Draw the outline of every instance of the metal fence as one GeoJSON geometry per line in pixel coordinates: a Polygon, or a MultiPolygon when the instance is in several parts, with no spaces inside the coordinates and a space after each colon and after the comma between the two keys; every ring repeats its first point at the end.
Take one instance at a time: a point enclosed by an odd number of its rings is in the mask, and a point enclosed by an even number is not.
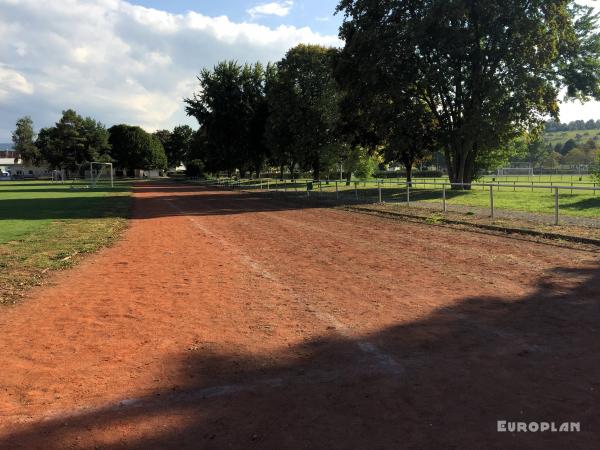
{"type": "Polygon", "coordinates": [[[441,212],[448,212],[449,194],[469,190],[483,190],[489,192],[488,206],[490,218],[496,218],[497,207],[495,203],[497,192],[511,192],[515,194],[524,192],[545,191],[553,195],[553,224],[560,225],[560,203],[561,193],[586,193],[592,198],[600,193],[600,187],[595,183],[570,183],[562,185],[555,183],[502,183],[498,182],[486,183],[452,183],[440,180],[419,179],[411,182],[385,179],[364,181],[314,180],[283,180],[265,179],[247,180],[220,179],[202,182],[204,184],[220,188],[236,190],[252,190],[281,193],[291,197],[335,204],[396,202],[403,203],[408,206],[422,200],[423,194],[427,194],[425,201],[431,204],[435,198],[439,198],[441,212]]]}

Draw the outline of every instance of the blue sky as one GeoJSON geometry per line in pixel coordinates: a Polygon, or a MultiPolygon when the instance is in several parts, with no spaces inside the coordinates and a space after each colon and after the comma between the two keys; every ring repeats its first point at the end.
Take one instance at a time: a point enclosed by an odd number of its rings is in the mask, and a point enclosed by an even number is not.
{"type": "Polygon", "coordinates": [[[287,1],[273,1],[267,0],[263,1],[233,0],[220,1],[208,0],[175,0],[171,1],[157,0],[139,0],[132,3],[176,13],[184,13],[191,10],[210,16],[226,15],[232,20],[237,22],[248,21],[253,21],[272,27],[280,25],[293,25],[299,27],[308,26],[315,31],[325,34],[337,34],[342,19],[340,14],[334,16],[334,12],[338,2],[334,0],[295,0],[290,3],[289,13],[285,16],[267,15],[253,17],[247,12],[259,5],[278,3],[284,7],[287,1]]]}

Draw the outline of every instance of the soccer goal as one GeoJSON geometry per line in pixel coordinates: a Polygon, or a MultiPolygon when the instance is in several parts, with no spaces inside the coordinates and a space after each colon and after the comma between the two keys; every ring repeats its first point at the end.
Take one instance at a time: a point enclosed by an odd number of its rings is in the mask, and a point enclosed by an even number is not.
{"type": "Polygon", "coordinates": [[[498,168],[498,176],[507,176],[511,175],[518,176],[534,176],[534,171],[533,167],[506,167],[504,168],[498,168]]]}
{"type": "Polygon", "coordinates": [[[90,184],[93,189],[99,184],[110,184],[110,188],[114,187],[113,171],[113,167],[112,163],[96,162],[90,162],[90,184]]]}
{"type": "Polygon", "coordinates": [[[52,170],[51,175],[51,179],[53,183],[60,183],[64,184],[65,179],[64,172],[63,170],[52,170]]]}

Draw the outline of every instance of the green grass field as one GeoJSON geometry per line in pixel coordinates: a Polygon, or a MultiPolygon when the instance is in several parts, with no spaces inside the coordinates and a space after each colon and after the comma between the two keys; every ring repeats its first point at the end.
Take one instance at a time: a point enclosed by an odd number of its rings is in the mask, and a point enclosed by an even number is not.
{"type": "Polygon", "coordinates": [[[125,228],[131,202],[131,185],[127,182],[117,183],[114,188],[88,189],[81,183],[72,189],[70,184],[55,184],[48,182],[26,181],[0,182],[0,303],[14,301],[26,287],[40,283],[41,276],[49,270],[67,267],[73,263],[73,256],[94,251],[108,244],[125,228]]]}

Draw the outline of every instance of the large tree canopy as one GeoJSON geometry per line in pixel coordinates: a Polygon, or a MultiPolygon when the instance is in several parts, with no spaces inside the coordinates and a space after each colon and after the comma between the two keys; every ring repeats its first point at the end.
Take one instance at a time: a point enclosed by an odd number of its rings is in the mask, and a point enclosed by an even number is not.
{"type": "Polygon", "coordinates": [[[147,170],[154,169],[167,169],[167,160],[164,149],[159,139],[155,136],[148,133],[139,127],[122,124],[113,126],[109,130],[110,136],[109,141],[112,146],[112,150],[111,155],[119,167],[126,169],[143,169],[147,170]]]}
{"type": "Polygon", "coordinates": [[[14,148],[17,154],[17,159],[21,159],[26,164],[35,164],[39,163],[42,157],[40,151],[34,144],[35,136],[33,128],[33,122],[30,116],[26,116],[19,119],[16,123],[16,127],[12,135],[12,139],[14,144],[14,148]]]}
{"type": "Polygon", "coordinates": [[[346,15],[339,35],[346,41],[342,56],[348,69],[353,68],[355,89],[369,96],[386,95],[390,89],[412,93],[429,107],[437,122],[439,141],[444,147],[450,180],[457,183],[470,183],[490,154],[524,132],[537,128],[547,116],[558,117],[558,95],[564,87],[569,97],[584,99],[590,96],[600,99],[600,38],[596,31],[597,21],[590,8],[581,7],[571,0],[485,0],[342,0],[337,8],[346,15]]]}
{"type": "Polygon", "coordinates": [[[108,140],[108,133],[104,125],[88,117],[84,119],[73,110],[69,109],[63,112],[61,119],[54,126],[40,130],[36,143],[43,157],[51,167],[75,171],[80,169],[82,165],[90,161],[109,160],[110,146],[108,140]]]}
{"type": "Polygon", "coordinates": [[[339,90],[333,75],[333,59],[336,53],[335,49],[312,45],[298,45],[287,52],[286,56],[277,65],[277,75],[269,92],[269,118],[267,124],[267,141],[270,147],[279,157],[280,165],[285,161],[292,166],[296,163],[302,164],[304,168],[312,169],[314,178],[319,178],[322,169],[331,164],[335,154],[336,134],[339,117],[339,90]]]}
{"type": "Polygon", "coordinates": [[[252,65],[247,64],[243,66],[233,61],[220,62],[213,70],[203,70],[198,78],[200,83],[200,91],[186,100],[186,112],[197,119],[206,137],[206,167],[213,172],[222,170],[232,172],[238,168],[242,174],[251,168],[258,172],[267,157],[267,151],[263,141],[264,128],[267,114],[266,97],[266,75],[271,68],[266,69],[259,63],[252,65]]]}

